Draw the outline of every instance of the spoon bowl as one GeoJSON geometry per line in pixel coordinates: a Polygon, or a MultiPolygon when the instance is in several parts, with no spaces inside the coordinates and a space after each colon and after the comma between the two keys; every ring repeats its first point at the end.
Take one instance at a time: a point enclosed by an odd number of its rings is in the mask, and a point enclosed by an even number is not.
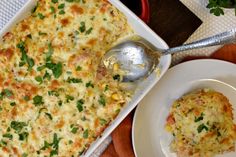
{"type": "Polygon", "coordinates": [[[121,81],[126,82],[133,82],[148,77],[154,70],[158,66],[161,56],[180,52],[192,49],[200,48],[217,45],[235,42],[236,40],[236,29],[235,29],[207,38],[194,42],[180,46],[164,50],[154,48],[151,43],[150,43],[142,37],[134,38],[138,40],[131,40],[125,41],[115,46],[108,51],[107,52],[102,59],[101,64],[103,66],[113,75],[117,75],[121,76],[121,81]]]}

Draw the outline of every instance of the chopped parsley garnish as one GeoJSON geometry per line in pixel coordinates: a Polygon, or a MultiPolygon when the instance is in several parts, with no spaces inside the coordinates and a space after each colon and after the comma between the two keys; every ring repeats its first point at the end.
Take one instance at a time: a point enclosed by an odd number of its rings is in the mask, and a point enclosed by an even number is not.
{"type": "Polygon", "coordinates": [[[82,83],[82,79],[74,78],[70,78],[70,76],[67,80],[68,83],[82,83]]]}
{"type": "Polygon", "coordinates": [[[114,75],[113,78],[115,80],[120,81],[120,75],[116,74],[118,75],[114,75]]]}
{"type": "Polygon", "coordinates": [[[93,28],[92,27],[88,29],[85,34],[88,35],[92,32],[93,28]]]}
{"type": "Polygon", "coordinates": [[[62,138],[58,138],[58,135],[55,133],[54,132],[53,139],[52,143],[50,143],[46,141],[44,141],[44,146],[39,150],[45,150],[49,148],[51,148],[50,157],[55,156],[53,155],[58,155],[59,143],[62,138]]]}
{"type": "Polygon", "coordinates": [[[51,114],[49,113],[45,113],[46,116],[51,120],[53,120],[53,118],[51,114]]]}
{"type": "Polygon", "coordinates": [[[198,122],[202,120],[203,120],[203,118],[204,114],[202,112],[201,115],[199,117],[195,118],[194,122],[198,122]]]}
{"type": "Polygon", "coordinates": [[[59,102],[58,100],[58,106],[62,106],[62,102],[63,103],[61,99],[59,102]]]}
{"type": "Polygon", "coordinates": [[[38,17],[42,20],[46,17],[41,13],[38,13],[38,17]]]}
{"type": "Polygon", "coordinates": [[[23,153],[22,156],[23,157],[28,157],[28,154],[27,153],[23,153]]]}
{"type": "Polygon", "coordinates": [[[102,125],[106,125],[107,123],[108,122],[104,119],[100,118],[99,121],[100,119],[100,124],[102,125]]]}
{"type": "Polygon", "coordinates": [[[53,72],[53,74],[55,78],[59,78],[61,76],[62,72],[62,63],[58,62],[60,63],[58,63],[54,66],[52,70],[53,72]]]}
{"type": "Polygon", "coordinates": [[[16,131],[17,133],[21,132],[22,129],[26,126],[28,125],[24,122],[16,121],[12,121],[10,125],[10,127],[16,131]]]}
{"type": "Polygon", "coordinates": [[[38,95],[34,97],[33,99],[33,103],[36,107],[37,106],[44,104],[43,99],[43,97],[38,95]]]}
{"type": "Polygon", "coordinates": [[[60,62],[56,64],[54,63],[46,63],[46,67],[51,70],[52,70],[53,75],[55,78],[59,78],[61,76],[62,72],[62,63],[60,62]]]}
{"type": "Polygon", "coordinates": [[[27,38],[32,39],[32,35],[30,33],[29,35],[28,33],[27,38]]]}
{"type": "Polygon", "coordinates": [[[89,132],[87,128],[83,133],[83,138],[87,139],[89,135],[89,132]]]}
{"type": "Polygon", "coordinates": [[[69,95],[66,95],[66,102],[69,103],[69,102],[74,100],[74,97],[69,95]]]}
{"type": "Polygon", "coordinates": [[[57,91],[53,91],[55,90],[51,91],[48,91],[48,95],[50,96],[54,96],[58,97],[59,96],[59,92],[57,91]]]}
{"type": "Polygon", "coordinates": [[[3,133],[3,137],[7,138],[11,140],[13,139],[13,135],[12,135],[8,133],[4,134],[3,133]]]}
{"type": "Polygon", "coordinates": [[[85,100],[81,99],[77,101],[77,108],[79,112],[82,112],[83,111],[83,107],[84,101],[85,100]]]}
{"type": "Polygon", "coordinates": [[[101,95],[99,100],[98,101],[100,105],[105,106],[106,105],[106,101],[104,97],[104,96],[101,95]]]}
{"type": "Polygon", "coordinates": [[[51,75],[46,71],[43,77],[43,79],[51,80],[51,75]]]}
{"type": "Polygon", "coordinates": [[[87,88],[90,87],[94,88],[94,86],[90,80],[87,84],[86,82],[86,86],[87,88]]]}
{"type": "Polygon", "coordinates": [[[73,2],[75,0],[64,0],[67,2],[73,2]]]}
{"type": "Polygon", "coordinates": [[[38,34],[43,36],[46,35],[47,35],[47,33],[39,31],[38,34]]]}
{"type": "Polygon", "coordinates": [[[40,84],[44,83],[43,82],[43,78],[41,76],[37,76],[36,78],[35,76],[35,80],[40,84]]]}
{"type": "Polygon", "coordinates": [[[81,66],[77,66],[76,69],[76,71],[81,71],[82,69],[82,67],[81,66]]]}
{"type": "Polygon", "coordinates": [[[85,32],[86,29],[85,22],[81,22],[80,25],[79,29],[81,33],[85,32]]]}
{"type": "Polygon", "coordinates": [[[28,138],[29,133],[27,132],[22,132],[24,133],[20,133],[19,136],[19,140],[22,141],[23,141],[28,138]]]}
{"type": "Polygon", "coordinates": [[[30,97],[28,96],[24,96],[24,100],[27,101],[31,100],[30,99],[30,97]]]}
{"type": "Polygon", "coordinates": [[[41,71],[47,67],[44,65],[42,66],[37,67],[37,71],[41,71]]]}
{"type": "Polygon", "coordinates": [[[205,129],[207,131],[208,131],[208,127],[204,124],[200,124],[202,125],[199,125],[197,129],[198,133],[200,133],[205,129]]]}
{"type": "Polygon", "coordinates": [[[58,3],[58,0],[51,0],[52,3],[58,3]]]}
{"type": "Polygon", "coordinates": [[[73,134],[76,134],[79,128],[75,127],[73,127],[71,131],[73,134]]]}
{"type": "Polygon", "coordinates": [[[63,3],[59,5],[58,8],[59,9],[63,9],[65,7],[65,3],[63,3]]]}
{"type": "Polygon", "coordinates": [[[109,86],[107,85],[106,84],[104,91],[105,92],[109,90],[109,86]]]}
{"type": "Polygon", "coordinates": [[[11,102],[10,104],[11,106],[15,106],[17,104],[15,102],[11,102]]]}
{"type": "Polygon", "coordinates": [[[55,8],[52,6],[50,6],[51,13],[55,13],[55,8]]]}
{"type": "Polygon", "coordinates": [[[59,13],[61,15],[65,14],[65,11],[64,10],[60,10],[59,13]]]}
{"type": "Polygon", "coordinates": [[[20,61],[19,66],[22,66],[26,64],[27,62],[28,66],[28,70],[31,70],[35,63],[34,64],[34,60],[27,55],[25,47],[25,42],[21,41],[21,42],[17,44],[17,48],[20,49],[21,55],[22,55],[21,58],[21,63],[20,61]]]}
{"type": "Polygon", "coordinates": [[[54,51],[54,50],[50,42],[48,45],[48,52],[46,54],[46,62],[52,61],[51,60],[52,55],[54,51]]]}
{"type": "Polygon", "coordinates": [[[39,5],[37,1],[37,4],[36,5],[31,11],[31,13],[35,13],[39,5]]]}
{"type": "Polygon", "coordinates": [[[6,97],[10,97],[13,96],[13,92],[12,91],[8,89],[4,89],[3,91],[3,95],[8,96],[6,97]]]}

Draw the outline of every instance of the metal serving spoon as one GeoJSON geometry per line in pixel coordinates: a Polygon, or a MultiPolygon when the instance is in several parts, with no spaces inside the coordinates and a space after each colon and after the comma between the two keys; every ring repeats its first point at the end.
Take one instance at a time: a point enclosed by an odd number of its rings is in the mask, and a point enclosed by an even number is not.
{"type": "Polygon", "coordinates": [[[195,42],[172,48],[166,49],[167,50],[156,49],[146,40],[140,37],[138,40],[129,40],[121,43],[115,46],[108,51],[104,56],[101,62],[104,67],[114,75],[118,75],[122,76],[122,82],[132,82],[137,80],[142,79],[150,75],[159,63],[160,57],[164,55],[172,54],[188,50],[223,44],[232,43],[236,41],[236,29],[232,29],[232,30],[203,39],[195,42]]]}

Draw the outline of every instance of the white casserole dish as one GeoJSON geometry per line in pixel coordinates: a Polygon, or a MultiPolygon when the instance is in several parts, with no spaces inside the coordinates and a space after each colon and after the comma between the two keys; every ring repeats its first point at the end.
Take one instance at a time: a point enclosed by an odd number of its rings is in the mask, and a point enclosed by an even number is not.
{"type": "MultiPolygon", "coordinates": [[[[123,109],[117,117],[106,129],[102,134],[89,148],[83,156],[83,157],[87,157],[91,155],[96,148],[100,145],[121,122],[137,105],[141,100],[151,89],[160,79],[167,70],[169,68],[171,61],[171,55],[169,55],[161,57],[159,67],[160,71],[160,72],[157,76],[157,73],[153,73],[153,74],[143,81],[137,84],[137,89],[132,99],[123,109]]],[[[109,0],[109,2],[116,6],[119,10],[125,14],[130,24],[134,30],[136,34],[146,39],[156,47],[159,48],[164,49],[168,48],[167,44],[157,35],[138,17],[119,1],[117,0],[109,0]]],[[[1,31],[0,29],[0,39],[7,32],[17,23],[26,17],[30,14],[31,10],[35,5],[36,0],[28,0],[28,1],[24,6],[10,21],[1,31]]]]}

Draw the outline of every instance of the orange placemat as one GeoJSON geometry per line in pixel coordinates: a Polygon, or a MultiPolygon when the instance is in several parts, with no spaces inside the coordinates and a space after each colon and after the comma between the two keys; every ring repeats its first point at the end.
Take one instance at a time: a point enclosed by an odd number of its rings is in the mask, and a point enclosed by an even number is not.
{"type": "MultiPolygon", "coordinates": [[[[101,156],[102,157],[134,157],[134,152],[133,152],[131,135],[132,125],[133,113],[131,113],[114,131],[112,134],[112,138],[113,140],[112,142],[104,152],[101,156]]],[[[217,51],[210,56],[208,57],[193,57],[189,56],[185,58],[182,62],[183,62],[195,59],[202,59],[207,58],[218,59],[228,61],[236,64],[236,44],[229,44],[231,45],[226,45],[222,48],[217,51]]]]}

